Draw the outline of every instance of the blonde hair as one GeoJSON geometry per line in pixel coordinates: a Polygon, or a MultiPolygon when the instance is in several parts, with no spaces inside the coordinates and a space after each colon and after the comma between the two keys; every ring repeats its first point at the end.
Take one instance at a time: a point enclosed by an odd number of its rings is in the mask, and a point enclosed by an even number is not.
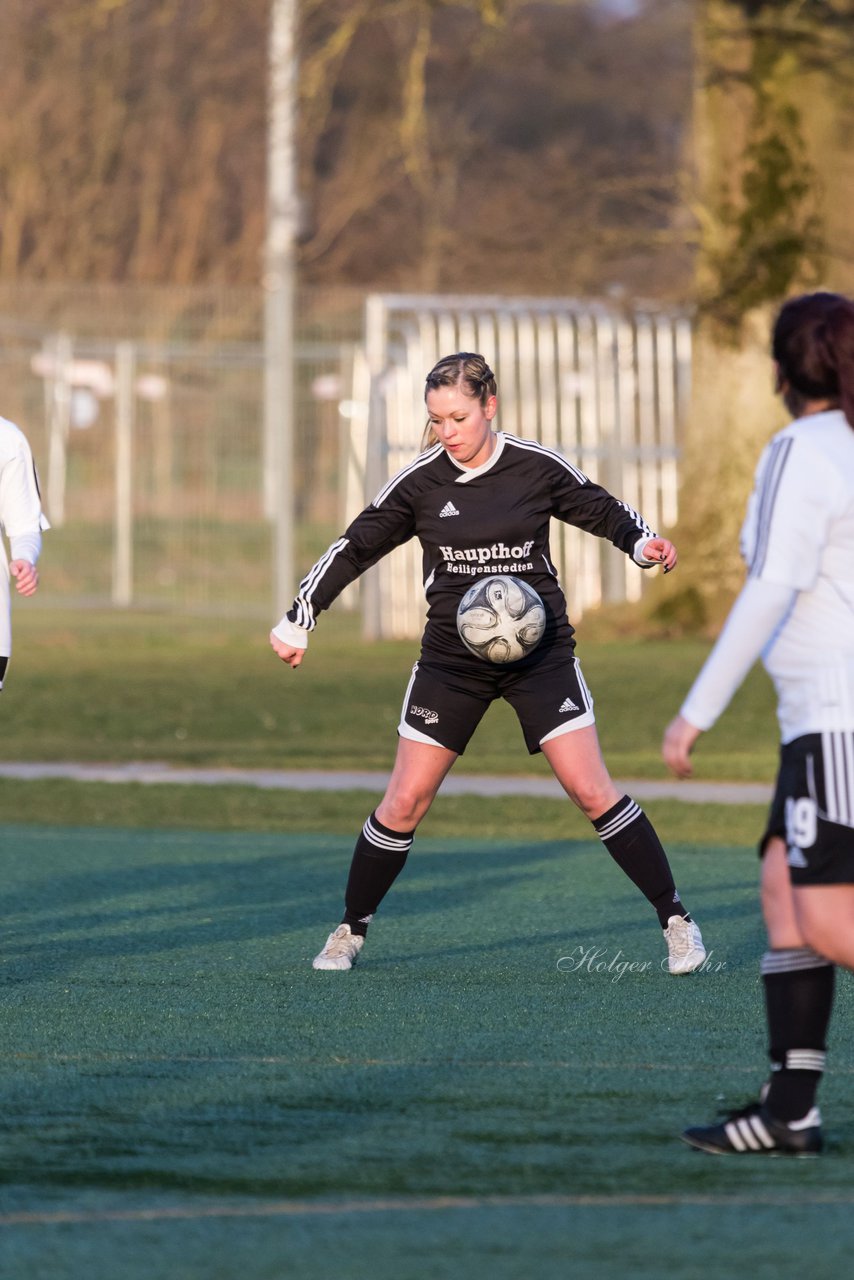
{"type": "MultiPolygon", "coordinates": [[[[468,352],[459,352],[440,359],[428,374],[425,383],[425,399],[428,392],[444,387],[461,386],[465,394],[485,407],[490,397],[498,395],[495,375],[481,354],[468,352]]],[[[438,442],[428,420],[422,439],[422,450],[438,442]]]]}

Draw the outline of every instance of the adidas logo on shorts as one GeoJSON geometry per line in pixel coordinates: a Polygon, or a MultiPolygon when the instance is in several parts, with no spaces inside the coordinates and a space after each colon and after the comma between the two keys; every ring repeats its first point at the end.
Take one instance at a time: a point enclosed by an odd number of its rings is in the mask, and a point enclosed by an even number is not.
{"type": "Polygon", "coordinates": [[[566,713],[581,710],[571,698],[567,697],[561,705],[559,709],[559,713],[566,713]]]}
{"type": "Polygon", "coordinates": [[[438,515],[442,518],[459,515],[460,513],[451,500],[449,500],[438,515]]]}
{"type": "Polygon", "coordinates": [[[787,862],[790,867],[801,868],[808,868],[808,863],[801,849],[794,845],[789,845],[787,853],[787,862]]]}

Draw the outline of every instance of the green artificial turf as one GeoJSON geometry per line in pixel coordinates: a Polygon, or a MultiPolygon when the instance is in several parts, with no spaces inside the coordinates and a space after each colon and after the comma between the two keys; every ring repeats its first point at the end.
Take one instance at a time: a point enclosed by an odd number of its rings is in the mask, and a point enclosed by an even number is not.
{"type": "Polygon", "coordinates": [[[309,962],[337,917],[352,840],[344,835],[68,828],[31,824],[0,828],[4,901],[0,1043],[0,1236],[5,1276],[42,1277],[299,1280],[369,1269],[373,1280],[439,1277],[706,1277],[844,1275],[853,1242],[854,1127],[851,1120],[851,985],[841,975],[828,1074],[822,1090],[829,1150],[820,1162],[717,1159],[689,1151],[676,1137],[683,1124],[712,1119],[719,1099],[736,1104],[754,1092],[765,1071],[759,959],[764,946],[756,902],[754,857],[747,847],[675,844],[671,853],[711,950],[705,972],[677,980],[662,972],[663,942],[651,910],[595,842],[424,835],[374,924],[359,966],[350,974],[314,973],[309,962]]]}
{"type": "MultiPolygon", "coordinates": [[[[720,1096],[736,1104],[754,1092],[765,1066],[754,842],[765,816],[762,807],[644,803],[667,845],[683,895],[701,923],[710,953],[706,972],[681,980],[660,971],[664,947],[654,916],[567,801],[439,795],[353,974],[315,974],[309,962],[338,916],[354,836],[378,796],[354,791],[299,793],[230,786],[118,785],[0,779],[0,858],[4,904],[0,946],[0,1278],[12,1280],[310,1280],[369,1271],[372,1280],[677,1277],[839,1277],[850,1259],[854,1134],[850,1121],[851,985],[842,974],[823,1103],[830,1151],[821,1162],[713,1160],[688,1151],[675,1137],[683,1124],[712,1118],[720,1096]]],[[[0,706],[0,759],[389,770],[399,707],[417,645],[362,645],[352,616],[324,617],[300,672],[286,671],[266,647],[266,622],[62,609],[16,603],[15,652],[0,706]]],[[[607,760],[615,777],[664,777],[658,742],[709,647],[700,641],[615,640],[581,624],[579,647],[607,760]]],[[[765,675],[754,671],[732,708],[697,750],[698,778],[770,781],[776,757],[773,698],[765,675]]],[[[527,757],[512,713],[503,705],[492,709],[456,771],[547,775],[545,761],[527,757]]]]}

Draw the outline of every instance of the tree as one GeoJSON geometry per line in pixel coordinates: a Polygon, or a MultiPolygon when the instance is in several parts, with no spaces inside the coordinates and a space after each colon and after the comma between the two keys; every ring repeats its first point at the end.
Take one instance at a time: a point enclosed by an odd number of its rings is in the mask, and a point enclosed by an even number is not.
{"type": "Polygon", "coordinates": [[[854,172],[847,143],[854,118],[851,65],[854,43],[849,0],[702,0],[697,7],[697,97],[695,106],[696,212],[701,235],[697,266],[698,321],[695,338],[694,391],[683,472],[684,503],[678,538],[690,552],[691,583],[672,584],[668,610],[677,613],[681,596],[686,617],[695,619],[698,593],[707,619],[719,618],[744,576],[736,542],[753,471],[764,442],[786,419],[774,398],[768,345],[773,313],[787,295],[820,286],[850,292],[854,279],[850,218],[839,218],[854,194],[854,172]]]}
{"type": "Polygon", "coordinates": [[[679,214],[678,161],[691,76],[685,7],[651,2],[636,22],[605,23],[592,5],[569,0],[558,3],[454,3],[431,0],[356,5],[339,2],[305,9],[303,189],[311,195],[302,254],[307,278],[342,278],[389,287],[520,292],[590,292],[619,282],[629,292],[677,296],[689,277],[690,254],[679,214]]]}
{"type": "Polygon", "coordinates": [[[8,58],[0,88],[0,272],[3,278],[164,281],[187,283],[204,279],[257,279],[263,229],[265,0],[249,0],[236,7],[218,0],[85,0],[6,0],[0,11],[0,38],[8,58]]]}
{"type": "MultiPolygon", "coordinates": [[[[591,0],[300,0],[300,164],[304,213],[299,266],[304,283],[434,289],[485,288],[511,292],[591,292],[619,283],[629,292],[680,297],[690,276],[690,258],[677,175],[690,87],[689,9],[677,0],[646,0],[631,19],[618,19],[591,0]]],[[[269,0],[15,0],[0,5],[0,33],[8,68],[0,87],[0,279],[256,284],[260,278],[264,232],[266,43],[269,0]]]]}

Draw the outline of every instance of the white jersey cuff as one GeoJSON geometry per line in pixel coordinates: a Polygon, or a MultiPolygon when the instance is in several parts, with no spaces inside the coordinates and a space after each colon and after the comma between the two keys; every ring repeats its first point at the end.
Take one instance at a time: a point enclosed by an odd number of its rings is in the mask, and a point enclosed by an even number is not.
{"type": "Polygon", "coordinates": [[[9,537],[10,560],[25,560],[34,566],[37,562],[40,554],[42,543],[41,535],[38,531],[9,537]]]}
{"type": "Polygon", "coordinates": [[[791,588],[749,577],[732,607],[721,634],[681,708],[681,715],[695,727],[703,731],[709,729],[723,712],[750,669],[772,640],[791,608],[796,592],[791,588]]]}
{"type": "Polygon", "coordinates": [[[308,642],[308,633],[306,629],[292,622],[285,615],[273,629],[273,634],[284,643],[295,648],[306,649],[308,642]]]}
{"type": "Polygon", "coordinates": [[[643,553],[643,547],[647,545],[656,535],[649,533],[639,538],[634,545],[632,553],[632,559],[639,565],[643,567],[649,567],[660,564],[659,558],[648,558],[643,553]]]}

